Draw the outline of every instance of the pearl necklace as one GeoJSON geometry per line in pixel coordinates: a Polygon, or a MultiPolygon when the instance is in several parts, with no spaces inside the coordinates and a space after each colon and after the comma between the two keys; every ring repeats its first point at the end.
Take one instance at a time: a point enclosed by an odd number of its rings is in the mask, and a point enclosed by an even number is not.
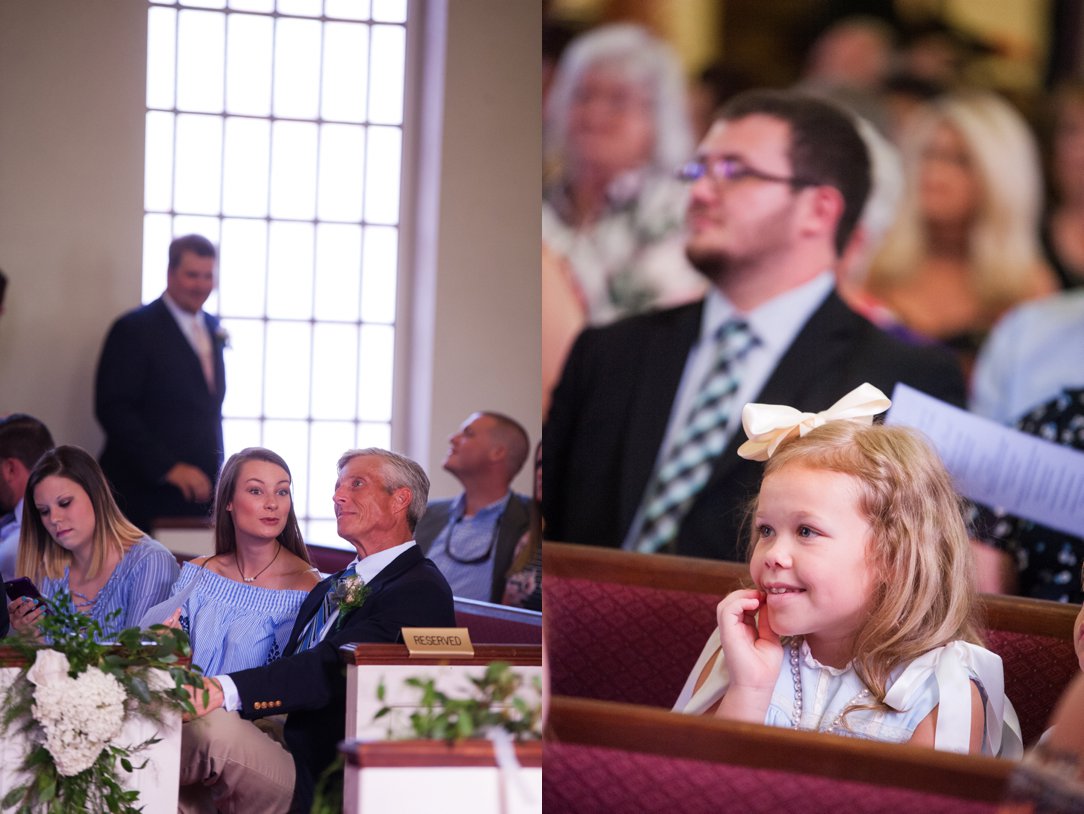
{"type": "MultiPolygon", "coordinates": [[[[790,664],[794,693],[791,722],[793,730],[800,730],[803,706],[803,699],[799,668],[799,658],[798,653],[803,639],[793,639],[790,644],[790,664]]],[[[824,733],[829,733],[838,728],[841,724],[844,713],[851,707],[857,704],[871,693],[864,687],[841,710],[832,721],[828,727],[814,730],[824,733]]]]}
{"type": "Polygon", "coordinates": [[[282,549],[281,541],[279,542],[275,554],[267,565],[251,577],[246,577],[242,567],[240,557],[235,554],[235,562],[239,573],[245,583],[252,583],[267,570],[274,563],[282,549]]]}

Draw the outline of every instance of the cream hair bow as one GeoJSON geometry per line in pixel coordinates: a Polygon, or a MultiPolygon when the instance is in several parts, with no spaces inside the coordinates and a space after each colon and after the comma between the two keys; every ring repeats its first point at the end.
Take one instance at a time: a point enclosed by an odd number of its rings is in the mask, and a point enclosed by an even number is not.
{"type": "Polygon", "coordinates": [[[816,413],[801,412],[789,406],[751,403],[745,405],[742,412],[742,424],[749,439],[739,447],[738,454],[744,458],[757,461],[767,461],[782,442],[796,432],[802,437],[813,429],[833,420],[855,420],[871,425],[875,416],[891,407],[891,402],[882,391],[868,383],[864,383],[824,411],[816,413]]]}

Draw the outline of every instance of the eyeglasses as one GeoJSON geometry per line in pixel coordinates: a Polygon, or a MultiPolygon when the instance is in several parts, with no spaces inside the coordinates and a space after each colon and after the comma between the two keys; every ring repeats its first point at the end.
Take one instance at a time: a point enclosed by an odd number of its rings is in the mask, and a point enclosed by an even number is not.
{"type": "Polygon", "coordinates": [[[453,548],[455,530],[459,523],[463,519],[462,514],[454,519],[452,523],[447,529],[445,543],[445,552],[450,559],[462,565],[472,565],[479,564],[488,560],[495,549],[501,518],[495,520],[492,534],[488,544],[484,550],[472,556],[458,554],[453,548]]]}
{"type": "Polygon", "coordinates": [[[787,177],[775,175],[751,168],[738,159],[731,157],[716,157],[714,158],[698,158],[684,164],[675,171],[675,176],[681,181],[692,182],[707,177],[716,182],[725,181],[734,182],[749,178],[769,182],[784,183],[796,188],[820,186],[820,182],[798,177],[787,177]]]}

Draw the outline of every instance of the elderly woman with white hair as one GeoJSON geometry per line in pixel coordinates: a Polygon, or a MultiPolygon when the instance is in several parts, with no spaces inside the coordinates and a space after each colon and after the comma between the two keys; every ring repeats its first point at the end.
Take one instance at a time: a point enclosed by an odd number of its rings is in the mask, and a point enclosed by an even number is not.
{"type": "Polygon", "coordinates": [[[921,335],[956,348],[966,373],[990,326],[1012,305],[1051,292],[1055,287],[1054,276],[1043,261],[1037,237],[1042,195],[1040,165],[1034,138],[1023,118],[1005,101],[989,91],[950,94],[933,101],[906,130],[901,141],[907,185],[898,215],[870,269],[867,289],[890,309],[902,324],[921,335]]]}
{"type": "Polygon", "coordinates": [[[672,177],[673,170],[691,156],[692,148],[683,77],[677,59],[669,47],[637,25],[621,24],[600,27],[578,38],[564,53],[549,95],[546,114],[547,166],[550,172],[544,192],[542,236],[549,254],[565,261],[587,324],[600,324],[653,307],[672,305],[701,296],[707,284],[685,260],[683,228],[687,189],[672,177]]]}

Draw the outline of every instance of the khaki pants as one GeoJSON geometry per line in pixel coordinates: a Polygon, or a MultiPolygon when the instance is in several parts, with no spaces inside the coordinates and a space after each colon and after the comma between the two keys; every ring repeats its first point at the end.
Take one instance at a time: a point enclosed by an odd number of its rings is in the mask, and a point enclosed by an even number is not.
{"type": "Polygon", "coordinates": [[[242,718],[236,713],[218,709],[201,718],[185,723],[182,728],[179,813],[184,814],[208,814],[212,812],[276,814],[288,812],[295,781],[295,769],[292,757],[274,733],[265,730],[273,727],[261,721],[260,725],[242,718]]]}

